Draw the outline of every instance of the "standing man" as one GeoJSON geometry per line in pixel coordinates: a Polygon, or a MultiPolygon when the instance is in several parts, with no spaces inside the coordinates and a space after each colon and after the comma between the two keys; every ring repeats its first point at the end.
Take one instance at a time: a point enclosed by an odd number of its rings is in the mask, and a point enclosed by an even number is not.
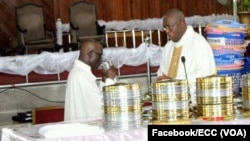
{"type": "Polygon", "coordinates": [[[157,80],[170,79],[188,79],[189,84],[190,88],[191,100],[193,105],[196,106],[196,96],[195,92],[196,82],[196,78],[208,76],[217,74],[216,67],[214,58],[212,50],[209,44],[205,38],[201,35],[194,31],[192,27],[186,25],[185,18],[184,14],[180,10],[176,9],[171,9],[164,15],[163,20],[163,26],[165,31],[167,35],[170,40],[167,43],[163,49],[160,65],[159,69],[157,73],[157,80]]]}
{"type": "MultiPolygon", "coordinates": [[[[100,65],[102,61],[103,47],[100,43],[94,40],[87,40],[82,42],[80,46],[80,51],[78,60],[75,61],[72,69],[69,73],[66,86],[65,105],[65,110],[64,117],[64,121],[75,120],[101,119],[103,115],[103,110],[102,105],[103,107],[102,95],[101,91],[96,82],[96,78],[92,72],[92,69],[96,68],[100,65]]],[[[105,79],[106,83],[112,84],[115,83],[111,80],[116,77],[115,69],[111,69],[104,73],[106,74],[105,79]]]]}

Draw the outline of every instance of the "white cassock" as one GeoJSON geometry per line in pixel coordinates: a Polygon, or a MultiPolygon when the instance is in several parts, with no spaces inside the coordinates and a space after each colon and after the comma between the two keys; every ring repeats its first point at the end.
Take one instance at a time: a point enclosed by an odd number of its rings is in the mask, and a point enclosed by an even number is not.
{"type": "Polygon", "coordinates": [[[68,76],[66,87],[65,101],[65,105],[64,120],[67,121],[83,120],[98,119],[102,119],[103,115],[103,102],[102,97],[103,99],[102,93],[100,89],[97,84],[96,77],[91,71],[91,67],[84,63],[78,60],[76,60],[73,67],[68,76]]]}
{"type": "MultiPolygon", "coordinates": [[[[182,38],[178,42],[168,41],[163,50],[159,69],[157,72],[157,76],[159,76],[163,74],[168,75],[168,72],[170,65],[173,51],[175,47],[181,47],[182,45],[182,51],[180,55],[180,57],[184,56],[185,58],[185,65],[190,89],[192,104],[196,106],[196,92],[195,94],[196,88],[195,84],[196,82],[196,78],[208,76],[217,74],[216,73],[216,66],[212,49],[211,47],[205,38],[201,35],[194,31],[192,27],[187,25],[187,29],[185,33],[182,38]]],[[[185,71],[183,62],[179,58],[178,68],[176,76],[174,79],[186,79],[185,71]]]]}

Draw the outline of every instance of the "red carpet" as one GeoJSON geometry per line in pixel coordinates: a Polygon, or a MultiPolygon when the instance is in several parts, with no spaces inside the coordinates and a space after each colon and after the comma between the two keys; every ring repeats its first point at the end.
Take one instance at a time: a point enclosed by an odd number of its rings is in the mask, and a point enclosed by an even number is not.
{"type": "MultiPolygon", "coordinates": [[[[3,73],[0,73],[0,85],[13,85],[17,84],[26,83],[26,76],[15,75],[3,73]]],[[[28,75],[28,79],[29,83],[41,82],[54,81],[58,81],[58,74],[46,75],[40,74],[34,73],[36,72],[32,72],[28,75]]],[[[130,66],[124,65],[120,70],[120,74],[123,75],[138,74],[145,73],[147,72],[147,68],[146,64],[144,64],[139,66],[133,67],[135,66],[130,66]]],[[[68,72],[66,71],[62,73],[60,73],[60,80],[67,80],[68,72]]],[[[93,72],[97,77],[101,77],[102,75],[102,70],[93,70],[93,72]]],[[[158,69],[158,67],[151,67],[151,72],[153,73],[157,71],[158,69]]]]}

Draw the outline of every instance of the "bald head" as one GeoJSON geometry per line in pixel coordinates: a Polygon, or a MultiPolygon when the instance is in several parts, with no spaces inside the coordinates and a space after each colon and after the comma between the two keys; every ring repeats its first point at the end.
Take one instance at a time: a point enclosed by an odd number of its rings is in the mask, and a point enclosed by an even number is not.
{"type": "Polygon", "coordinates": [[[181,20],[185,21],[185,16],[182,11],[181,11],[178,9],[170,9],[170,10],[166,12],[163,18],[164,21],[166,19],[164,18],[169,18],[177,20],[181,20]]]}
{"type": "Polygon", "coordinates": [[[80,49],[79,60],[91,66],[91,67],[95,67],[100,64],[101,59],[103,51],[103,47],[102,44],[101,44],[97,41],[92,39],[88,39],[80,43],[80,49]]]}

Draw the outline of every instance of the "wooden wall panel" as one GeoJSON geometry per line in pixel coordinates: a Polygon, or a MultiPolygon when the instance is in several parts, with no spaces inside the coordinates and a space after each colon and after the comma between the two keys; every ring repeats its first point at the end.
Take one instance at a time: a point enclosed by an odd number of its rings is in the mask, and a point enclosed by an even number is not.
{"type": "MultiPolygon", "coordinates": [[[[217,0],[84,0],[96,4],[97,11],[98,15],[98,19],[107,21],[118,20],[125,20],[125,21],[134,19],[161,18],[167,10],[171,8],[179,8],[184,12],[187,17],[195,15],[199,15],[204,16],[214,14],[232,14],[232,6],[223,6],[218,3],[217,0]]],[[[33,3],[44,6],[45,10],[46,18],[46,24],[50,27],[55,29],[55,22],[57,18],[61,18],[62,22],[66,24],[69,20],[68,15],[68,5],[81,0],[1,0],[0,3],[0,46],[8,45],[12,43],[11,39],[15,39],[16,32],[15,13],[15,7],[19,6],[26,3],[33,3]]]]}

